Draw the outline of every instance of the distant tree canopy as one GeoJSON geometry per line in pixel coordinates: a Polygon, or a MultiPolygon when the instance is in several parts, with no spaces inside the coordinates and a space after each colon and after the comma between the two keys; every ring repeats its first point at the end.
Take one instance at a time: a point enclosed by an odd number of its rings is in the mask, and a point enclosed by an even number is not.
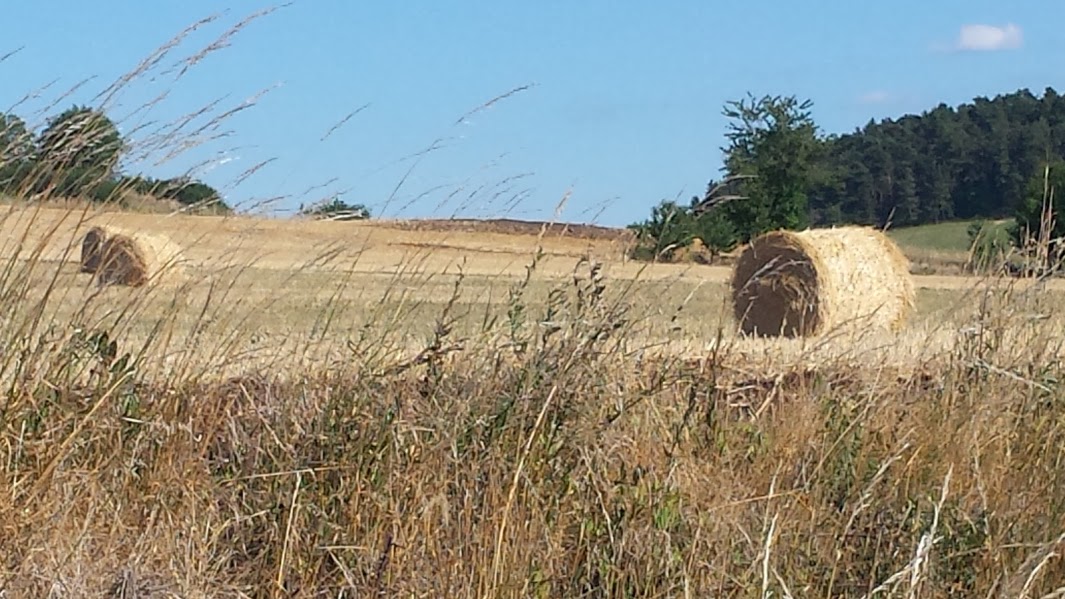
{"type": "Polygon", "coordinates": [[[0,189],[6,188],[26,179],[33,163],[36,147],[32,135],[27,129],[25,122],[17,116],[0,114],[0,189]]]}
{"type": "Polygon", "coordinates": [[[0,160],[6,162],[31,159],[35,148],[33,138],[27,129],[25,122],[16,115],[10,115],[0,114],[0,160]]]}
{"type": "Polygon", "coordinates": [[[890,221],[895,226],[914,225],[956,219],[1011,217],[1024,199],[1031,178],[1041,173],[1044,166],[1065,156],[1065,100],[1049,87],[1041,99],[1024,90],[990,99],[978,98],[955,109],[942,104],[925,113],[870,124],[850,134],[826,139],[827,166],[831,171],[830,183],[816,190],[811,207],[814,222],[846,221],[882,225],[890,221]]]}
{"type": "Polygon", "coordinates": [[[99,110],[82,106],[73,106],[51,119],[35,138],[20,117],[10,114],[0,115],[0,193],[11,195],[43,194],[52,197],[80,197],[98,201],[122,201],[125,193],[133,192],[163,200],[174,200],[186,207],[214,212],[229,212],[230,208],[223,202],[217,191],[204,183],[183,177],[165,180],[159,180],[121,173],[118,166],[128,148],[117,127],[109,117],[99,110]]]}
{"type": "MultiPolygon", "coordinates": [[[[724,114],[729,118],[724,155],[726,176],[753,175],[735,185],[734,195],[743,198],[720,203],[693,198],[688,217],[713,228],[705,245],[725,251],[769,229],[800,229],[810,225],[856,224],[898,227],[961,219],[1015,219],[1014,238],[1018,242],[1022,228],[1037,236],[1044,191],[1044,169],[1052,164],[1050,182],[1060,198],[1065,180],[1065,98],[1049,87],[1040,98],[1026,89],[989,99],[981,97],[955,108],[942,104],[921,114],[873,122],[844,135],[821,135],[809,114],[810,102],[790,97],[749,98],[726,104],[724,114]]],[[[1054,239],[1065,233],[1065,219],[1055,218],[1054,239]]],[[[632,227],[646,231],[656,216],[632,227]]]]}
{"type": "Polygon", "coordinates": [[[1044,172],[1032,177],[1028,182],[1014,215],[1016,224],[1014,228],[1015,240],[1019,245],[1043,232],[1052,239],[1065,238],[1065,221],[1059,218],[1054,219],[1049,230],[1043,231],[1042,221],[1044,217],[1046,208],[1060,205],[1062,196],[1065,191],[1065,161],[1057,160],[1045,166],[1044,172]]]}
{"type": "Polygon", "coordinates": [[[369,219],[371,216],[370,210],[363,204],[350,204],[337,197],[327,202],[315,204],[307,207],[301,205],[299,211],[301,215],[324,219],[339,220],[360,220],[369,219]]]}

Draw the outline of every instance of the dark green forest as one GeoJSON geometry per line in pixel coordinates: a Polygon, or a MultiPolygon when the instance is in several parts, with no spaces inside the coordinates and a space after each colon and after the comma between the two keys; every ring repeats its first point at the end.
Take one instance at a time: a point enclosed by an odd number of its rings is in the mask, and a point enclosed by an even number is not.
{"type": "Polygon", "coordinates": [[[823,160],[830,180],[811,189],[809,197],[810,218],[815,225],[845,222],[883,226],[890,220],[893,226],[908,226],[956,219],[1012,217],[1023,201],[1032,177],[1040,174],[1045,164],[1065,157],[1065,98],[1049,87],[1040,98],[1026,89],[991,99],[981,97],[955,108],[942,104],[921,114],[874,122],[853,133],[826,138],[823,160]]]}
{"type": "MultiPolygon", "coordinates": [[[[650,219],[631,225],[647,242],[636,251],[644,257],[658,256],[699,237],[712,252],[727,251],[768,230],[849,224],[894,228],[963,219],[1012,219],[1011,236],[1018,246],[1028,235],[1037,237],[1044,196],[1044,180],[1065,182],[1065,98],[1049,87],[1039,97],[1026,89],[990,98],[980,97],[956,107],[943,104],[922,113],[871,122],[847,134],[823,135],[812,117],[812,102],[789,97],[751,97],[727,103],[722,113],[728,120],[723,178],[710,180],[706,197],[693,197],[689,205],[664,200],[653,208],[650,219]]],[[[1057,223],[1051,237],[1065,232],[1065,227],[1057,223]]]]}

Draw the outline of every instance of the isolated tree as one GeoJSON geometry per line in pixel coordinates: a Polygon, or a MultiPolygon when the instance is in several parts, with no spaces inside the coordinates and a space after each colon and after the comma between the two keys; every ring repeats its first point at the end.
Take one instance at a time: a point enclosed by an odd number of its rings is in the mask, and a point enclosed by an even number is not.
{"type": "Polygon", "coordinates": [[[124,147],[123,141],[115,124],[103,113],[91,108],[74,106],[51,120],[40,136],[38,142],[40,168],[46,175],[46,184],[54,187],[56,193],[63,195],[89,194],[94,187],[112,178],[116,172],[124,147]]]}
{"type": "Polygon", "coordinates": [[[727,203],[720,208],[735,228],[739,242],[745,242],[762,233],[779,228],[798,229],[808,225],[809,216],[808,193],[822,178],[818,171],[817,161],[823,148],[816,126],[810,115],[811,101],[798,101],[795,97],[765,96],[757,99],[749,94],[747,99],[727,102],[723,113],[730,121],[726,130],[725,168],[730,175],[746,175],[752,177],[741,182],[739,188],[746,199],[727,203]]]}

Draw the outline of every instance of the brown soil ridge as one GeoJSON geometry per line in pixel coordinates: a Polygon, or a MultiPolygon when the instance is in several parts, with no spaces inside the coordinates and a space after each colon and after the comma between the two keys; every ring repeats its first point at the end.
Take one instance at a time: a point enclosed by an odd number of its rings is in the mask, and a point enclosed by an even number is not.
{"type": "Polygon", "coordinates": [[[594,240],[620,241],[634,238],[634,233],[627,229],[588,224],[523,220],[515,219],[480,219],[465,218],[461,219],[415,219],[391,221],[378,220],[376,224],[404,230],[423,231],[450,231],[496,233],[518,235],[539,235],[543,230],[545,235],[594,240]]]}

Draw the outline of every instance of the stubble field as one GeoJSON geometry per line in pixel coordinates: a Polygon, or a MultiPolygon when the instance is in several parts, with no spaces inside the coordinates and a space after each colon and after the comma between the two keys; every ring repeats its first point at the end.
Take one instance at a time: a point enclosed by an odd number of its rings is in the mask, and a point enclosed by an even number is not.
{"type": "MultiPolygon", "coordinates": [[[[124,305],[136,305],[137,313],[122,324],[145,336],[163,320],[173,321],[175,332],[215,324],[220,335],[246,334],[249,344],[238,349],[246,356],[269,354],[270,345],[314,339],[318,350],[342,348],[362,331],[373,327],[416,348],[431,333],[446,306],[456,335],[469,337],[493,332],[490,323],[504,321],[519,289],[527,318],[543,315],[552,294],[569,292],[596,267],[604,288],[602,296],[618,309],[624,308],[628,339],[642,348],[666,347],[698,357],[721,338],[776,354],[811,344],[786,340],[756,341],[736,338],[728,287],[732,265],[641,263],[624,258],[627,239],[622,231],[596,228],[588,231],[552,224],[542,230],[539,224],[390,221],[333,222],[243,217],[179,216],[49,209],[4,209],[3,224],[11,235],[0,249],[0,258],[26,264],[32,258],[33,288],[49,290],[59,323],[73,316],[115,317],[124,305]],[[81,236],[95,223],[172,239],[182,250],[181,262],[143,291],[118,288],[100,290],[78,268],[81,236]]],[[[961,331],[973,325],[992,290],[1029,302],[1057,298],[1065,287],[1057,278],[1035,286],[1032,282],[953,275],[914,275],[918,310],[903,333],[886,337],[875,331],[864,337],[814,344],[852,351],[856,342],[874,341],[901,351],[919,344],[942,354],[961,331]]],[[[933,353],[911,354],[907,358],[932,359],[933,353]]],[[[921,248],[908,252],[922,257],[921,248]]]]}
{"type": "Polygon", "coordinates": [[[83,223],[79,211],[19,207],[0,212],[0,283],[3,401],[0,441],[0,592],[3,596],[806,597],[919,596],[1060,596],[1065,529],[1062,477],[1061,283],[917,275],[918,311],[903,332],[833,335],[807,340],[748,340],[736,336],[727,293],[729,267],[623,261],[623,242],[599,232],[561,236],[558,229],[489,231],[453,226],[99,213],[83,223]],[[80,233],[98,221],[170,237],[184,252],[181,270],[144,289],[98,288],[78,268],[80,233]]]}

